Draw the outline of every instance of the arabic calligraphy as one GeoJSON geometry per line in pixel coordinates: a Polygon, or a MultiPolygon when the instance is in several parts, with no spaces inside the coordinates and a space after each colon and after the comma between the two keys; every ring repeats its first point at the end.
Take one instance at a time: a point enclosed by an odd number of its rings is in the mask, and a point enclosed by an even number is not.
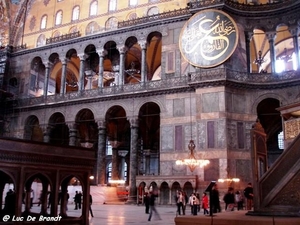
{"type": "Polygon", "coordinates": [[[190,63],[200,67],[210,67],[215,66],[223,62],[233,53],[237,44],[238,35],[238,31],[236,26],[233,20],[229,16],[225,14],[221,11],[215,10],[205,10],[195,15],[187,22],[182,30],[181,34],[180,43],[180,48],[183,55],[190,63]]]}

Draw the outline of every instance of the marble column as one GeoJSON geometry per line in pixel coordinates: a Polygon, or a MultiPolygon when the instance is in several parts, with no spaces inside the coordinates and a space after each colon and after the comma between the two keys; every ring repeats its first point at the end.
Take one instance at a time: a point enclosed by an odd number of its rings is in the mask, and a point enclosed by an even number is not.
{"type": "Polygon", "coordinates": [[[50,69],[49,71],[50,63],[51,62],[47,61],[42,63],[45,65],[45,71],[44,86],[44,93],[43,93],[45,100],[47,97],[48,91],[49,77],[50,69]]]}
{"type": "Polygon", "coordinates": [[[85,67],[84,63],[86,58],[86,55],[84,54],[79,54],[78,56],[80,60],[79,76],[78,87],[78,91],[79,93],[83,91],[81,90],[84,90],[84,75],[85,67]]]}
{"type": "Polygon", "coordinates": [[[298,70],[300,67],[300,63],[299,48],[299,40],[298,42],[299,28],[297,27],[293,28],[291,28],[290,31],[291,34],[293,39],[293,44],[295,56],[296,56],[297,68],[298,70]]]}
{"type": "Polygon", "coordinates": [[[77,135],[78,137],[77,133],[78,135],[77,124],[75,123],[70,123],[68,124],[69,130],[69,146],[76,146],[77,144],[77,135]]]}
{"type": "Polygon", "coordinates": [[[120,54],[119,71],[119,85],[122,86],[124,85],[125,73],[124,74],[125,66],[125,54],[127,50],[127,47],[126,46],[122,46],[118,48],[120,54]]]}
{"type": "Polygon", "coordinates": [[[67,59],[65,58],[61,61],[62,63],[62,68],[61,79],[60,94],[63,95],[66,93],[66,80],[67,64],[67,59]]]}
{"type": "Polygon", "coordinates": [[[150,175],[150,161],[151,151],[150,149],[146,149],[144,150],[145,158],[145,173],[146,175],[150,175]]]}
{"type": "Polygon", "coordinates": [[[118,159],[118,152],[117,148],[114,148],[113,146],[112,151],[112,164],[111,179],[114,180],[119,180],[119,173],[118,164],[119,166],[118,159]]]}
{"type": "Polygon", "coordinates": [[[250,46],[251,40],[253,36],[253,32],[245,32],[246,48],[246,53],[247,73],[251,73],[252,71],[252,66],[251,55],[250,46]]]}
{"type": "Polygon", "coordinates": [[[141,82],[143,86],[147,80],[147,68],[146,55],[147,45],[147,41],[142,41],[144,42],[139,43],[142,50],[141,61],[141,82]]]}
{"type": "Polygon", "coordinates": [[[49,125],[47,125],[43,127],[43,142],[48,143],[50,142],[50,135],[51,131],[53,128],[53,126],[49,125]]]}
{"type": "Polygon", "coordinates": [[[104,86],[103,82],[104,68],[104,58],[106,54],[107,56],[107,51],[103,49],[102,49],[98,51],[97,52],[99,56],[99,66],[98,83],[98,88],[102,91],[103,86],[104,86]]]}
{"type": "Polygon", "coordinates": [[[106,137],[107,139],[106,130],[106,123],[104,119],[97,121],[98,125],[98,140],[97,157],[95,169],[94,173],[95,181],[94,180],[95,184],[105,185],[106,169],[106,164],[105,160],[106,154],[106,137]]]}
{"type": "Polygon", "coordinates": [[[138,140],[138,117],[134,117],[129,119],[131,131],[130,150],[130,159],[129,178],[129,195],[128,202],[131,203],[136,203],[136,178],[138,165],[137,164],[137,160],[138,140]]]}
{"type": "Polygon", "coordinates": [[[118,154],[121,158],[120,173],[120,180],[124,180],[125,179],[124,175],[125,171],[125,158],[128,152],[127,150],[120,150],[119,149],[118,154]]]}
{"type": "Polygon", "coordinates": [[[272,73],[275,73],[275,69],[276,57],[274,41],[276,37],[276,32],[267,32],[266,35],[268,39],[269,43],[270,56],[271,70],[272,73]]]}

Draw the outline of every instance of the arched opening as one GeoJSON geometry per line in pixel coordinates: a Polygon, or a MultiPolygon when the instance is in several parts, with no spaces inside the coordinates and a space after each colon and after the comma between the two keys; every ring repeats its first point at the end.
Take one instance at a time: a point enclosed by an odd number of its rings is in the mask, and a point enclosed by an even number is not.
{"type": "Polygon", "coordinates": [[[268,98],[263,100],[258,104],[257,109],[257,116],[259,120],[265,131],[267,138],[267,146],[268,162],[268,166],[271,166],[282,152],[282,149],[279,148],[278,141],[278,135],[282,130],[282,123],[281,119],[280,112],[275,109],[279,108],[280,104],[279,100],[272,98],[268,98]]]}

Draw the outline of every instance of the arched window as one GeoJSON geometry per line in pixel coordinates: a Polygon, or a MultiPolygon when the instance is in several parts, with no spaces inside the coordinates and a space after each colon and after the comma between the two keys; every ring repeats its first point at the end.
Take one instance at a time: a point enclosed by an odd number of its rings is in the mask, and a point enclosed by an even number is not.
{"type": "Polygon", "coordinates": [[[41,34],[38,38],[37,40],[36,47],[43,46],[46,44],[46,39],[44,34],[41,34]]]}
{"type": "Polygon", "coordinates": [[[137,18],[137,14],[134,12],[133,12],[129,14],[128,19],[131,20],[132,20],[137,18]]]}
{"type": "Polygon", "coordinates": [[[147,15],[149,16],[159,14],[159,10],[158,7],[151,7],[148,11],[147,15]]]}
{"type": "Polygon", "coordinates": [[[98,7],[98,2],[97,1],[93,1],[90,5],[90,16],[94,16],[97,15],[98,7]]]}
{"type": "Polygon", "coordinates": [[[41,20],[41,24],[40,29],[45,29],[47,26],[47,15],[43,15],[45,16],[42,16],[41,20]]]}
{"type": "Polygon", "coordinates": [[[100,30],[100,26],[94,21],[93,21],[87,25],[86,30],[86,35],[92,34],[98,32],[100,30]]]}
{"type": "Polygon", "coordinates": [[[117,0],[110,0],[109,3],[109,11],[115,11],[117,7],[117,0]]]}
{"type": "Polygon", "coordinates": [[[60,36],[60,32],[59,31],[55,31],[53,34],[53,37],[59,37],[60,36]]]}
{"type": "Polygon", "coordinates": [[[138,0],[130,0],[129,2],[129,6],[136,6],[138,2],[138,0]]]}
{"type": "Polygon", "coordinates": [[[78,28],[75,26],[71,27],[71,29],[69,31],[70,35],[72,33],[78,32],[78,28]]]}
{"type": "Polygon", "coordinates": [[[115,29],[118,27],[118,22],[117,18],[113,17],[112,17],[108,19],[105,25],[106,30],[110,30],[115,29]]]}
{"type": "Polygon", "coordinates": [[[62,23],[62,18],[63,14],[62,10],[60,10],[56,13],[55,24],[56,25],[61,25],[62,23]]]}
{"type": "Polygon", "coordinates": [[[284,144],[283,131],[281,131],[278,135],[278,145],[279,149],[284,149],[284,144]]]}
{"type": "Polygon", "coordinates": [[[73,9],[72,16],[72,21],[74,21],[79,20],[80,8],[79,6],[75,6],[73,9]]]}

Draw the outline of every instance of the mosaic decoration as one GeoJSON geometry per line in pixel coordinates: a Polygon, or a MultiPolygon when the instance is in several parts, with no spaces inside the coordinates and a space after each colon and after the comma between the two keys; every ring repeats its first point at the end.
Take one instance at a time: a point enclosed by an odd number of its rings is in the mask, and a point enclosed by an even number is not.
{"type": "Polygon", "coordinates": [[[44,0],[43,2],[46,7],[50,1],[51,0],[44,0]]]}
{"type": "Polygon", "coordinates": [[[36,18],[37,17],[33,16],[30,21],[30,23],[29,27],[31,31],[33,30],[36,24],[36,18]]]}

